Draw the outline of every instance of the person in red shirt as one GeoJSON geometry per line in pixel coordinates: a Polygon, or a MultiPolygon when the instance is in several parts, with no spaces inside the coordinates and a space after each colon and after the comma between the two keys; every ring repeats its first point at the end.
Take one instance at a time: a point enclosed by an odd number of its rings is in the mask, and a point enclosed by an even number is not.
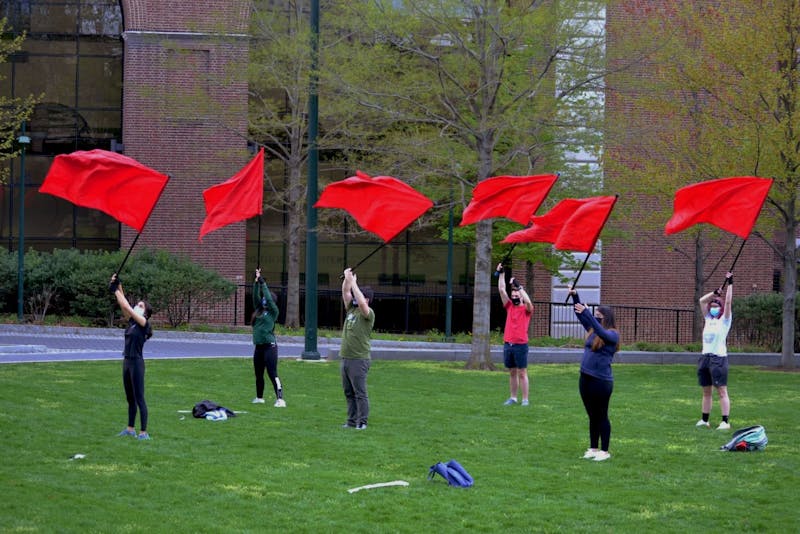
{"type": "Polygon", "coordinates": [[[505,405],[518,404],[518,393],[522,396],[521,402],[522,406],[529,406],[529,380],[527,372],[529,348],[528,343],[528,329],[533,310],[533,305],[530,298],[522,286],[513,277],[509,280],[511,292],[509,297],[506,286],[505,271],[501,262],[496,269],[498,275],[498,289],[502,303],[506,311],[506,318],[503,341],[504,366],[509,369],[510,391],[510,397],[505,401],[505,405]]]}

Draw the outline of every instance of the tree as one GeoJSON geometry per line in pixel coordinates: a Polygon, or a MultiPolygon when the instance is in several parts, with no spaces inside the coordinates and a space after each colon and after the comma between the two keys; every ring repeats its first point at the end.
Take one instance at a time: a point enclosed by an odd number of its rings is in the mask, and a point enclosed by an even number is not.
{"type": "MultiPolygon", "coordinates": [[[[339,20],[349,21],[349,62],[369,66],[369,77],[358,76],[363,70],[349,69],[354,78],[340,80],[344,91],[372,114],[373,146],[364,150],[387,149],[383,141],[396,142],[401,137],[422,161],[441,161],[451,155],[458,157],[447,178],[460,186],[464,206],[475,183],[497,174],[528,174],[560,163],[559,152],[578,143],[581,133],[560,137],[563,127],[571,126],[574,132],[590,132],[599,117],[584,99],[587,93],[598,89],[603,70],[602,27],[596,28],[598,4],[591,2],[519,2],[484,0],[454,0],[390,2],[367,0],[342,4],[339,20]]],[[[492,221],[481,221],[474,226],[475,268],[471,357],[466,365],[470,368],[492,368],[489,341],[489,318],[492,281],[492,221]]]]}
{"type": "MultiPolygon", "coordinates": [[[[19,129],[23,122],[29,119],[34,106],[40,98],[32,95],[12,98],[0,94],[0,163],[16,158],[20,152],[16,142],[19,129]]],[[[0,64],[7,62],[10,56],[19,51],[25,38],[25,33],[9,39],[0,39],[0,64]]],[[[8,167],[3,164],[0,168],[0,184],[4,184],[8,179],[8,167]]],[[[10,28],[6,18],[1,18],[0,23],[0,34],[7,35],[10,28]]],[[[4,79],[0,75],[0,80],[4,79]]]]}
{"type": "MultiPolygon", "coordinates": [[[[648,5],[650,22],[645,33],[653,40],[640,41],[640,50],[650,60],[651,74],[645,81],[658,98],[658,104],[642,100],[647,110],[668,126],[659,139],[665,141],[655,159],[663,163],[681,161],[682,168],[692,171],[691,176],[713,178],[742,175],[768,176],[775,179],[757,235],[772,247],[782,260],[783,332],[781,364],[785,367],[793,367],[798,254],[796,241],[800,219],[797,202],[800,185],[800,85],[797,78],[800,72],[800,3],[793,0],[742,1],[726,2],[723,7],[702,2],[690,2],[657,8],[648,5]]],[[[654,165],[649,170],[660,179],[668,172],[675,174],[675,168],[654,165]]]]}

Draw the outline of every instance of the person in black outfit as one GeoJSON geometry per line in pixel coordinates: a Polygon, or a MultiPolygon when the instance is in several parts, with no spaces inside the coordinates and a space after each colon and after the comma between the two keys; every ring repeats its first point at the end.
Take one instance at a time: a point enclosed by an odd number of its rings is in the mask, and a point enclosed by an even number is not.
{"type": "Polygon", "coordinates": [[[598,306],[594,313],[584,304],[580,300],[576,291],[571,289],[575,312],[579,321],[587,331],[583,356],[580,369],[579,389],[582,400],[589,419],[589,429],[590,445],[582,458],[598,461],[607,460],[611,456],[609,452],[611,425],[608,415],[608,408],[614,384],[611,363],[615,354],[619,349],[619,334],[616,328],[613,308],[606,306],[598,306]]]}
{"type": "Polygon", "coordinates": [[[133,308],[125,297],[120,281],[115,273],[112,277],[109,288],[114,294],[124,317],[128,319],[128,325],[125,331],[125,343],[123,357],[123,383],[128,405],[128,426],[120,432],[118,436],[137,436],[135,429],[135,421],[138,409],[140,420],[140,430],[138,436],[138,440],[147,440],[151,439],[147,431],[148,411],[144,391],[145,364],[143,354],[144,342],[152,336],[152,330],[149,320],[152,314],[152,309],[148,302],[141,300],[133,308]]]}

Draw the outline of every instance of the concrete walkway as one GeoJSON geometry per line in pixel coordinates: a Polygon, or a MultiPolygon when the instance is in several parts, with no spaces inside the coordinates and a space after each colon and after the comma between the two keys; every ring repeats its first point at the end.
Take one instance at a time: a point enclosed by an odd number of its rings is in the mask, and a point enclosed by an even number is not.
{"type": "MultiPolygon", "coordinates": [[[[120,359],[124,341],[123,329],[117,328],[51,327],[47,326],[0,324],[0,363],[106,360],[120,359]]],[[[145,359],[218,358],[250,358],[253,350],[251,336],[247,334],[234,334],[183,332],[156,330],[154,336],[145,346],[145,359]]],[[[407,360],[465,361],[469,360],[470,348],[469,344],[407,341],[372,340],[372,359],[407,360]]],[[[616,363],[677,364],[696,364],[698,353],[621,351],[616,358],[616,363]]],[[[582,349],[570,349],[531,347],[529,359],[531,364],[548,363],[580,363],[582,349]]],[[[781,356],[775,353],[730,353],[730,363],[736,365],[779,366],[781,356]]],[[[278,336],[279,354],[281,358],[300,358],[305,349],[304,337],[278,336]]],[[[324,361],[338,359],[340,338],[318,338],[317,350],[324,361]]],[[[493,346],[491,352],[493,362],[502,365],[502,346],[493,346]]],[[[795,354],[795,365],[800,367],[800,355],[795,354]]]]}

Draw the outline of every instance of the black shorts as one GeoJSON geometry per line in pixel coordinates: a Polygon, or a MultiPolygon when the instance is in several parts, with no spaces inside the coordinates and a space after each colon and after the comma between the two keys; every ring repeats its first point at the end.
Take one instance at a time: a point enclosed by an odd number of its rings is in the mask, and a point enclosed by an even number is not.
{"type": "Polygon", "coordinates": [[[728,376],[728,358],[723,356],[718,356],[714,354],[704,354],[699,357],[697,368],[697,373],[699,385],[703,387],[713,386],[718,387],[723,386],[727,386],[728,376]]]}

